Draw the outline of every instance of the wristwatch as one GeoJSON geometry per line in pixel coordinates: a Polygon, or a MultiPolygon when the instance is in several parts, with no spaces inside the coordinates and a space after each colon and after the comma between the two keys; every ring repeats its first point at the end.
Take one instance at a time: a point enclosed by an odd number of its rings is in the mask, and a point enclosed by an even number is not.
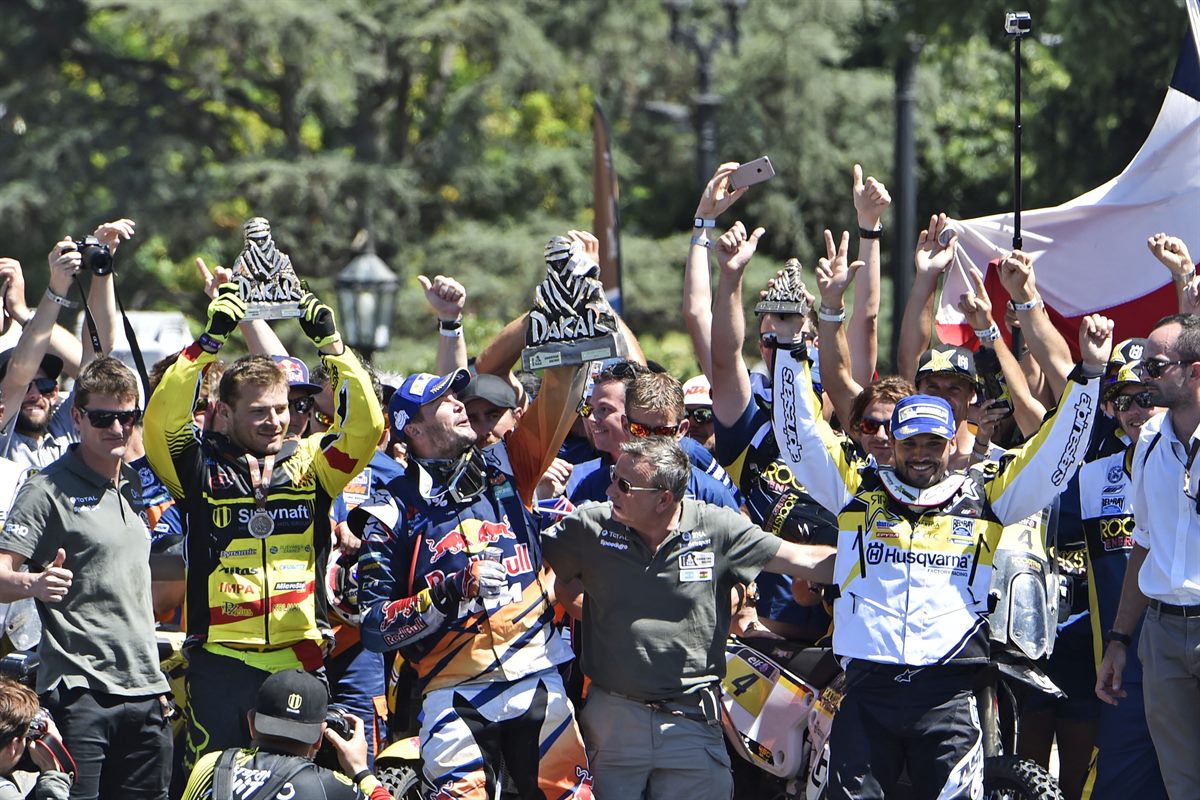
{"type": "Polygon", "coordinates": [[[1113,629],[1111,629],[1105,634],[1104,639],[1106,643],[1114,642],[1118,642],[1127,647],[1131,646],[1132,642],[1132,637],[1128,634],[1122,633],[1113,629]]]}
{"type": "Polygon", "coordinates": [[[694,220],[694,228],[715,228],[716,224],[716,219],[708,219],[697,217],[694,220]]]}

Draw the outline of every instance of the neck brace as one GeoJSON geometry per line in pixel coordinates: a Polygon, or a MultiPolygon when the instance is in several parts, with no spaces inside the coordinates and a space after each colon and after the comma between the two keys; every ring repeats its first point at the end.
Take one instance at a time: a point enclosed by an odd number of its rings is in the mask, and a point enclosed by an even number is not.
{"type": "Polygon", "coordinates": [[[938,483],[923,489],[919,489],[906,483],[899,478],[893,467],[879,467],[878,474],[885,490],[892,499],[901,504],[916,508],[925,508],[937,506],[946,502],[961,486],[966,477],[965,473],[957,472],[949,474],[938,483]]]}

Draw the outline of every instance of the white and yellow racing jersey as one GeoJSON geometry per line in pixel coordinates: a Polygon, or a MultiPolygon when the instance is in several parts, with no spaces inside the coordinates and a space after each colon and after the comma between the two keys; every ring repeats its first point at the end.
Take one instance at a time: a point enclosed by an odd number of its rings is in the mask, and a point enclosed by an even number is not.
{"type": "Polygon", "coordinates": [[[1086,448],[1098,403],[1099,378],[1084,379],[1077,368],[1058,406],[1029,441],[999,458],[949,473],[940,483],[922,490],[906,485],[892,469],[849,459],[837,436],[814,410],[815,399],[807,362],[781,347],[775,357],[774,428],[782,457],[817,501],[840,517],[834,582],[840,594],[834,602],[833,650],[838,656],[888,664],[922,666],[956,663],[983,663],[989,656],[987,618],[993,556],[1004,527],[1037,515],[1061,491],[1074,474],[1086,448]]]}

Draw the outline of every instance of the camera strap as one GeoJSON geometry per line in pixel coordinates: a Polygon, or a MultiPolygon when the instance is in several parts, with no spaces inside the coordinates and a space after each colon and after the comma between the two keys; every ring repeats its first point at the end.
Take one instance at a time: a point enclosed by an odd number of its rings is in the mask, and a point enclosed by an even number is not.
{"type": "MultiPolygon", "coordinates": [[[[142,385],[145,402],[149,402],[150,392],[148,374],[136,334],[124,308],[116,282],[117,273],[113,270],[112,274],[114,295],[122,321],[125,334],[138,375],[142,385]]],[[[79,290],[86,323],[94,354],[98,356],[104,355],[94,318],[86,299],[86,294],[77,274],[74,279],[79,290]]]]}

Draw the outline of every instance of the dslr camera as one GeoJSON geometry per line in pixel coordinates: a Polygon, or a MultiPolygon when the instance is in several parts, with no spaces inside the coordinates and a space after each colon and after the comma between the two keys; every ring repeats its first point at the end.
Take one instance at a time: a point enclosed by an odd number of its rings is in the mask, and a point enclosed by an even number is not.
{"type": "Polygon", "coordinates": [[[327,710],[325,721],[328,728],[334,731],[343,739],[348,740],[352,737],[353,731],[352,723],[346,718],[347,708],[337,705],[330,705],[327,710]]]}
{"type": "Polygon", "coordinates": [[[76,249],[81,255],[83,267],[99,277],[111,273],[113,261],[110,249],[107,245],[102,243],[94,236],[89,235],[78,239],[73,239],[76,249]]]}

